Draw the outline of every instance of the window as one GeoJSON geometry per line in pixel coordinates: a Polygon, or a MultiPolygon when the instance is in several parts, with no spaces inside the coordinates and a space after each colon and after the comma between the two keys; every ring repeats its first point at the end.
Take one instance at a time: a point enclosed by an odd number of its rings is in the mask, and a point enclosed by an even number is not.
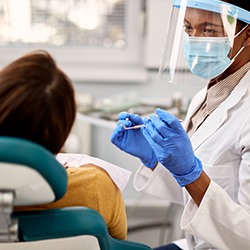
{"type": "Polygon", "coordinates": [[[77,78],[91,80],[91,75],[96,68],[104,70],[114,65],[121,68],[125,66],[138,66],[140,62],[140,42],[142,42],[142,25],[141,20],[142,2],[138,0],[33,0],[0,0],[0,63],[4,64],[30,50],[39,48],[48,50],[54,55],[61,65],[77,78]]]}
{"type": "Polygon", "coordinates": [[[32,44],[58,46],[94,46],[101,47],[122,49],[126,46],[125,21],[125,0],[87,0],[83,1],[75,0],[67,1],[57,0],[51,1],[47,0],[10,0],[8,1],[2,1],[0,9],[1,13],[1,20],[0,41],[1,45],[11,45],[24,46],[32,44]]]}

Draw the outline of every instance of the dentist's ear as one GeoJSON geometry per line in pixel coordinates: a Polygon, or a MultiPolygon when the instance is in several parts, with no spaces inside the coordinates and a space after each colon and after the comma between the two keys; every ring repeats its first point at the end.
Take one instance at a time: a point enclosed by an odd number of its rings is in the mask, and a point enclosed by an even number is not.
{"type": "Polygon", "coordinates": [[[245,31],[246,36],[245,40],[243,44],[244,47],[246,47],[250,45],[250,26],[249,24],[247,28],[246,29],[246,33],[245,31]]]}

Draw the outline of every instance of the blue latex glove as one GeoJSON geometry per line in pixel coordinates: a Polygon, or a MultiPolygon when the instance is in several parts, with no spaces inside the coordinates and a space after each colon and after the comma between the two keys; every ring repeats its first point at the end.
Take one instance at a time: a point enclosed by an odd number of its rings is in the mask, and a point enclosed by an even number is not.
{"type": "Polygon", "coordinates": [[[145,125],[142,129],[143,134],[148,141],[151,146],[154,150],[156,154],[158,161],[169,170],[179,183],[182,187],[196,180],[200,175],[202,171],[202,165],[200,161],[194,154],[191,143],[179,120],[172,115],[161,109],[156,109],[156,115],[151,115],[149,119],[145,119],[144,122],[145,125]]]}
{"type": "Polygon", "coordinates": [[[119,122],[118,120],[117,126],[113,133],[111,137],[111,142],[115,145],[120,149],[134,156],[139,158],[146,167],[153,168],[157,162],[157,158],[153,150],[150,146],[148,142],[144,137],[141,131],[141,128],[137,129],[125,130],[122,124],[123,124],[127,127],[143,124],[143,119],[139,116],[134,114],[130,114],[126,112],[123,112],[118,115],[119,122]]]}

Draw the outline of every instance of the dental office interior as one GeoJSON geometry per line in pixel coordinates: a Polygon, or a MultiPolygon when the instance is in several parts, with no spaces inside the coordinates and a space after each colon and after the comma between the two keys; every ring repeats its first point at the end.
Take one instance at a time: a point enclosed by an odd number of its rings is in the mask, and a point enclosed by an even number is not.
{"type": "MultiPolygon", "coordinates": [[[[171,9],[171,0],[25,0],[0,0],[0,66],[2,67],[19,56],[33,49],[45,49],[49,51],[63,70],[72,78],[75,87],[78,113],[73,129],[64,147],[65,152],[85,154],[96,157],[122,168],[131,171],[131,176],[123,192],[126,207],[128,222],[128,239],[146,244],[154,247],[170,242],[183,236],[179,226],[179,220],[183,209],[179,205],[171,204],[167,201],[138,192],[133,188],[133,177],[140,164],[139,160],[121,151],[110,142],[112,132],[116,126],[118,114],[122,111],[137,113],[146,118],[153,113],[156,107],[161,107],[183,120],[189,101],[197,91],[204,86],[200,83],[180,84],[169,83],[167,79],[159,77],[158,71],[162,57],[162,52],[167,39],[166,32],[171,9]]],[[[178,74],[184,74],[181,67],[176,66],[178,74]]]]}

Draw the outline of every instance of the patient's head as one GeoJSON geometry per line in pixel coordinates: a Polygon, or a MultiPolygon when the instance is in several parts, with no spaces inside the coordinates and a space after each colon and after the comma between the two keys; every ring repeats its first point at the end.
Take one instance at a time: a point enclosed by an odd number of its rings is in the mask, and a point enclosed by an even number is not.
{"type": "Polygon", "coordinates": [[[72,127],[76,113],[76,108],[72,83],[68,76],[59,69],[51,56],[45,51],[38,50],[25,55],[11,63],[0,71],[0,136],[10,136],[19,137],[33,141],[42,145],[53,153],[58,153],[63,145],[72,127]]]}

